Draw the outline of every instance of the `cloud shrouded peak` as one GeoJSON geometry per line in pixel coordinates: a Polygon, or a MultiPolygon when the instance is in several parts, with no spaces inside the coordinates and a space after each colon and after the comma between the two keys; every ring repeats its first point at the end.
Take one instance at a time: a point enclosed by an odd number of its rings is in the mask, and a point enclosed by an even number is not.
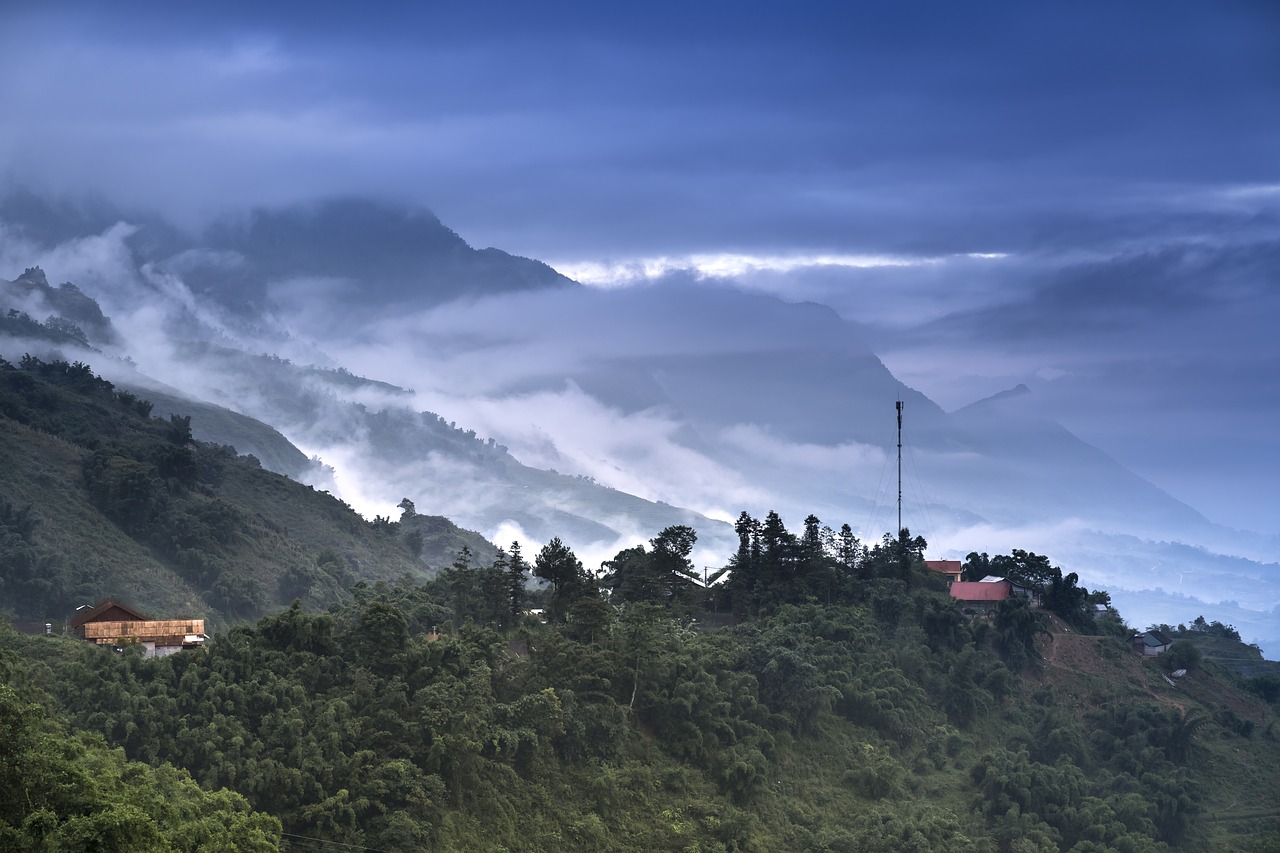
{"type": "Polygon", "coordinates": [[[497,249],[475,249],[425,208],[350,195],[282,207],[258,207],[239,217],[223,219],[207,231],[201,248],[176,255],[172,262],[192,284],[225,300],[249,297],[296,305],[325,301],[363,307],[396,303],[427,306],[459,298],[550,287],[570,287],[574,283],[540,262],[510,255],[497,249]]]}

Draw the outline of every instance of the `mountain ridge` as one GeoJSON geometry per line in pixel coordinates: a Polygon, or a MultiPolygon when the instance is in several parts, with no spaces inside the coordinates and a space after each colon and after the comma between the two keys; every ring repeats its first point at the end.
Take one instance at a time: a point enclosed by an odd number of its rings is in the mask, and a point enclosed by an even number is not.
{"type": "MultiPolygon", "coordinates": [[[[401,495],[500,538],[566,535],[603,556],[668,524],[694,522],[710,530],[706,560],[724,560],[733,547],[726,523],[739,511],[817,512],[834,523],[878,516],[875,475],[893,454],[892,401],[907,399],[906,439],[930,489],[912,526],[962,554],[1000,530],[1027,530],[1047,523],[1134,533],[1153,543],[1180,537],[1229,547],[1232,536],[1056,423],[1022,410],[1029,397],[1000,394],[950,413],[899,381],[835,312],[711,284],[685,282],[604,292],[548,276],[525,288],[519,259],[493,252],[484,257],[508,271],[428,296],[427,304],[412,308],[394,280],[366,292],[363,308],[329,312],[321,327],[340,332],[316,345],[285,306],[218,313],[202,306],[235,302],[236,277],[193,287],[194,301],[160,313],[159,331],[173,339],[159,356],[121,344],[104,348],[110,358],[140,358],[143,373],[266,424],[300,451],[264,460],[297,476],[299,455],[333,467],[335,489],[370,515],[386,512],[401,495]],[[422,355],[397,350],[396,359],[421,368],[388,372],[385,357],[369,379],[348,370],[343,353],[359,342],[379,350],[417,341],[422,355]],[[583,414],[603,424],[580,444],[571,426],[583,414]],[[521,410],[521,400],[545,400],[567,408],[552,422],[552,409],[521,410]],[[389,318],[405,320],[411,336],[384,339],[389,318]],[[491,413],[473,424],[489,432],[488,440],[466,428],[481,404],[491,413]],[[602,486],[615,484],[651,497],[624,499],[602,486]],[[422,406],[424,390],[442,406],[422,406]],[[931,530],[930,515],[952,532],[931,530]],[[495,362],[493,346],[511,354],[495,362]],[[528,430],[519,418],[538,419],[528,430]]],[[[200,250],[200,243],[169,244],[154,258],[145,232],[119,236],[144,266],[200,250]]],[[[298,242],[323,243],[324,227],[308,233],[294,211],[289,241],[262,268],[285,274],[298,242]]],[[[434,228],[445,251],[476,252],[428,213],[403,216],[405,233],[434,228]]],[[[200,433],[218,443],[245,442],[246,422],[200,433]]],[[[1215,565],[1212,554],[1194,580],[1202,595],[1211,595],[1215,565]]],[[[118,309],[135,336],[140,328],[123,300],[118,309]]],[[[269,283],[260,276],[253,283],[265,293],[269,283]]],[[[436,273],[459,269],[444,262],[436,273]]]]}
{"type": "Polygon", "coordinates": [[[195,441],[188,416],[155,417],[150,402],[95,375],[87,365],[27,358],[17,365],[0,360],[0,523],[0,600],[21,618],[46,618],[95,598],[122,597],[147,610],[202,613],[213,627],[225,627],[300,597],[318,606],[344,599],[355,580],[392,581],[404,575],[424,580],[448,565],[465,544],[478,559],[493,559],[497,550],[486,539],[433,516],[412,514],[397,523],[368,521],[336,497],[261,468],[256,459],[237,455],[232,447],[195,441]]]}
{"type": "Polygon", "coordinates": [[[246,299],[263,304],[309,298],[308,289],[302,285],[292,290],[284,286],[291,281],[313,279],[337,280],[325,289],[325,296],[357,310],[370,301],[421,306],[438,304],[461,297],[539,288],[579,286],[541,262],[515,256],[493,248],[475,249],[426,208],[409,208],[358,196],[338,196],[282,208],[253,208],[243,219],[217,222],[202,235],[212,252],[233,253],[240,262],[228,269],[225,258],[208,269],[201,254],[171,260],[197,289],[228,305],[246,299]]]}

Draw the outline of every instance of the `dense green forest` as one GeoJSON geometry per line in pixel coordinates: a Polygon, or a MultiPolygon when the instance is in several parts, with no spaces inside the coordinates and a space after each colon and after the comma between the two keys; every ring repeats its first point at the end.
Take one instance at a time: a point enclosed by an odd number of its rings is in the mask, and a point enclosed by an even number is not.
{"type": "MultiPolygon", "coordinates": [[[[1176,690],[1166,687],[1160,662],[1140,660],[1116,636],[1060,633],[1066,625],[1019,604],[972,622],[942,593],[938,578],[916,565],[900,578],[893,540],[861,551],[854,572],[876,572],[827,603],[779,603],[720,630],[701,629],[695,589],[671,581],[671,545],[683,532],[665,530],[650,545],[614,560],[613,588],[646,589],[639,579],[660,580],[631,601],[606,602],[586,571],[578,573],[576,600],[539,618],[494,607],[490,618],[453,624],[447,602],[458,578],[442,577],[433,584],[357,584],[349,604],[316,614],[298,605],[229,632],[203,650],[150,660],[129,647],[118,654],[64,637],[3,638],[26,659],[25,678],[50,691],[78,728],[103,735],[135,761],[186,769],[207,790],[231,789],[283,824],[286,844],[322,839],[379,850],[1053,850],[1276,849],[1277,735],[1274,710],[1223,672],[1193,671],[1176,690]],[[1060,670],[1047,657],[1071,638],[1090,661],[1060,670]]],[[[524,568],[530,572],[575,562],[572,552],[553,541],[524,568]]],[[[511,553],[495,560],[511,576],[511,553]]]]}
{"type": "MultiPolygon", "coordinates": [[[[0,786],[0,849],[18,851],[188,851],[194,853],[221,851],[269,851],[279,849],[281,824],[273,818],[251,810],[244,797],[226,790],[205,791],[187,773],[167,763],[148,764],[126,760],[121,749],[108,748],[101,735],[72,730],[56,711],[50,711],[51,699],[31,683],[31,667],[6,649],[0,650],[0,786]]],[[[7,624],[0,631],[5,646],[12,646],[7,624]]]]}
{"type": "Polygon", "coordinates": [[[57,546],[61,536],[92,535],[135,562],[114,584],[180,579],[193,605],[216,607],[224,626],[204,648],[148,659],[139,647],[102,648],[65,636],[22,636],[0,627],[0,733],[6,798],[0,817],[0,843],[18,849],[98,850],[343,849],[349,850],[1038,851],[1280,850],[1280,741],[1273,684],[1224,669],[1207,655],[1149,659],[1133,654],[1118,616],[1095,621],[1087,605],[1107,599],[1037,554],[969,555],[966,572],[999,571],[1038,593],[1042,607],[1015,596],[988,617],[965,611],[922,561],[927,542],[905,531],[869,544],[810,515],[795,534],[776,513],[738,518],[739,547],[726,570],[704,587],[688,560],[697,534],[675,525],[591,571],[557,538],[528,555],[516,543],[501,550],[402,505],[402,518],[365,521],[334,499],[267,473],[230,450],[192,442],[184,418],[152,419],[147,404],[99,380],[84,364],[0,363],[0,427],[30,450],[52,454],[39,468],[12,450],[0,520],[5,606],[49,614],[100,590],[97,567],[78,564],[57,546]],[[452,551],[434,573],[422,554],[452,551]],[[1169,677],[1171,660],[1189,664],[1184,678],[1169,677]]]}

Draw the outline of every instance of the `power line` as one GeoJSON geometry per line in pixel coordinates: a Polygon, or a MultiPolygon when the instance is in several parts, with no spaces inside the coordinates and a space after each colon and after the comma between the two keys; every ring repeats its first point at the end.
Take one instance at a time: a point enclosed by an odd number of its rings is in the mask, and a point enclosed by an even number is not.
{"type": "Polygon", "coordinates": [[[873,498],[869,517],[865,526],[862,531],[864,540],[869,536],[873,535],[874,524],[878,515],[880,504],[880,496],[884,493],[885,477],[888,467],[891,458],[886,455],[882,470],[873,498]]]}
{"type": "Polygon", "coordinates": [[[915,478],[914,488],[917,500],[926,528],[923,532],[931,536],[936,527],[933,521],[923,486],[923,482],[919,474],[914,455],[913,447],[908,442],[907,447],[908,455],[915,478]]]}
{"type": "Polygon", "coordinates": [[[327,845],[363,851],[367,851],[367,853],[390,853],[390,851],[384,851],[376,848],[372,848],[357,844],[336,841],[301,835],[282,831],[281,835],[288,838],[299,839],[319,845],[327,845]]]}
{"type": "Polygon", "coordinates": [[[898,482],[897,505],[897,528],[895,532],[895,538],[901,534],[902,526],[902,419],[903,403],[900,399],[895,402],[897,417],[897,478],[898,482]]]}

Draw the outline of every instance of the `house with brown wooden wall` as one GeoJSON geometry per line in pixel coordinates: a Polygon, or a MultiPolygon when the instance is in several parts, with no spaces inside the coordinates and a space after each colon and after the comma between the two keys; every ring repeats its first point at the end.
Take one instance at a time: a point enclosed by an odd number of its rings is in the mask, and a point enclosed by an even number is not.
{"type": "Polygon", "coordinates": [[[108,599],[95,606],[84,606],[68,621],[68,627],[77,637],[96,644],[117,647],[129,644],[142,645],[146,656],[164,656],[189,648],[200,647],[206,640],[203,619],[153,620],[125,604],[113,599],[108,599]]]}

